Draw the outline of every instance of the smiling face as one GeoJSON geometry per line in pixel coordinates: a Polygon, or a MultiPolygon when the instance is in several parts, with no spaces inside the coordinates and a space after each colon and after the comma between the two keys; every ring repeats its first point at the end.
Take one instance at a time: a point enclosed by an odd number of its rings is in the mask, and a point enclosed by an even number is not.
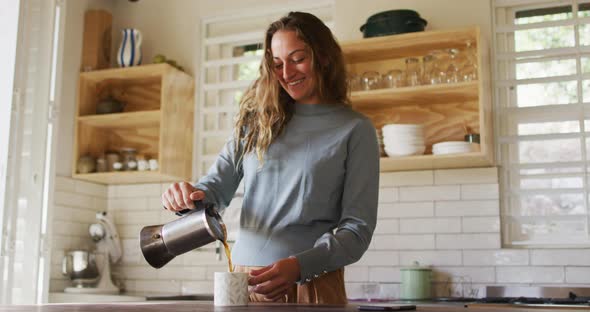
{"type": "Polygon", "coordinates": [[[298,38],[294,31],[280,30],[273,35],[271,43],[271,50],[273,58],[273,63],[274,72],[282,87],[297,103],[308,104],[318,104],[321,102],[316,85],[311,53],[304,42],[298,38]]]}

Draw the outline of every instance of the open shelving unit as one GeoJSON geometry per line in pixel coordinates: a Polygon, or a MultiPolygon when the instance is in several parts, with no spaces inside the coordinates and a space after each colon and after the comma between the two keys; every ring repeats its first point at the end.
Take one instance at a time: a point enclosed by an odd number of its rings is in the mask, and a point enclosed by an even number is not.
{"type": "Polygon", "coordinates": [[[492,106],[489,67],[488,49],[478,27],[470,27],[461,29],[419,32],[364,39],[343,43],[342,48],[349,71],[360,75],[366,71],[377,71],[382,74],[389,69],[404,69],[404,60],[408,57],[422,58],[431,51],[465,47],[465,42],[469,40],[475,44],[479,79],[475,81],[360,91],[351,93],[352,107],[370,118],[377,129],[388,123],[423,124],[426,146],[425,155],[398,157],[381,157],[381,171],[427,170],[432,169],[479,167],[494,166],[494,154],[491,110],[492,106]],[[460,154],[432,155],[432,144],[445,141],[463,141],[466,127],[480,134],[480,151],[460,154]]]}
{"type": "Polygon", "coordinates": [[[80,73],[79,89],[76,115],[74,153],[72,171],[72,178],[105,184],[118,184],[178,181],[190,179],[192,172],[192,156],[194,109],[194,82],[192,77],[167,64],[154,64],[133,67],[110,69],[80,73]],[[138,153],[157,160],[159,168],[153,171],[118,171],[82,174],[77,172],[76,163],[80,156],[87,155],[97,157],[109,151],[118,151],[124,148],[135,148],[138,153]],[[123,112],[107,114],[96,114],[96,105],[108,95],[125,104],[123,112]]]}

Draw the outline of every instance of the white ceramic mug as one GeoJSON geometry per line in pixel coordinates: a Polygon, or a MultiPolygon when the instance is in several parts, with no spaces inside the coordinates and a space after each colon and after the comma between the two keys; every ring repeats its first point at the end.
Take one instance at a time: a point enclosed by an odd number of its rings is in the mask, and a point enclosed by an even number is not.
{"type": "Polygon", "coordinates": [[[246,306],[248,303],[249,294],[248,289],[248,273],[242,272],[215,272],[214,277],[214,306],[246,306]]]}

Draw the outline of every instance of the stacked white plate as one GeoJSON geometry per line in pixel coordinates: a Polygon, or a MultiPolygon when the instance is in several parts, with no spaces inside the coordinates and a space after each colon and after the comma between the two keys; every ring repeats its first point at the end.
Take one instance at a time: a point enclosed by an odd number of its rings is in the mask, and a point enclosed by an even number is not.
{"type": "Polygon", "coordinates": [[[383,140],[385,153],[390,157],[396,157],[414,155],[421,155],[425,152],[425,147],[423,131],[423,126],[416,124],[387,124],[382,127],[383,140]]]}
{"type": "Polygon", "coordinates": [[[477,151],[479,150],[479,144],[461,141],[445,141],[447,142],[442,142],[434,144],[433,145],[432,151],[434,155],[452,154],[461,153],[467,153],[477,151]]]}

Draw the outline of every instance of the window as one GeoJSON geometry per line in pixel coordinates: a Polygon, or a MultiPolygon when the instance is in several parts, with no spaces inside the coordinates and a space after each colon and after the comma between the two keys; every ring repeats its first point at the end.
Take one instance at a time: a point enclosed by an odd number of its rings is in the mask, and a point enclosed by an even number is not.
{"type": "Polygon", "coordinates": [[[581,245],[590,246],[589,206],[590,124],[590,1],[584,0],[560,1],[534,0],[494,0],[493,7],[495,25],[494,42],[495,112],[499,163],[501,167],[502,217],[505,246],[550,246],[581,245]]]}

